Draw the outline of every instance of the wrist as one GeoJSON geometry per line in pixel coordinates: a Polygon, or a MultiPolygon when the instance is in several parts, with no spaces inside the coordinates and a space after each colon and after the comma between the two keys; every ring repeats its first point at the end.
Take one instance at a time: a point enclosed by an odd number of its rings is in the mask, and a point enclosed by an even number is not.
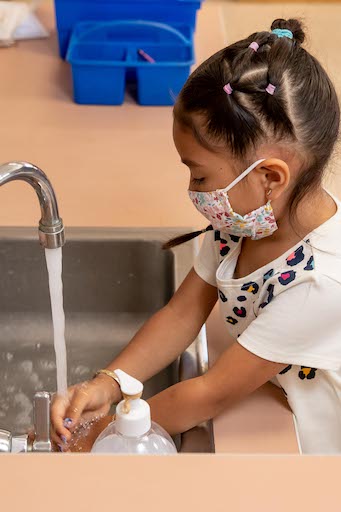
{"type": "Polygon", "coordinates": [[[120,387],[116,380],[109,376],[103,373],[95,375],[94,381],[98,383],[102,388],[103,386],[108,394],[108,398],[112,404],[117,404],[123,398],[120,387]]]}

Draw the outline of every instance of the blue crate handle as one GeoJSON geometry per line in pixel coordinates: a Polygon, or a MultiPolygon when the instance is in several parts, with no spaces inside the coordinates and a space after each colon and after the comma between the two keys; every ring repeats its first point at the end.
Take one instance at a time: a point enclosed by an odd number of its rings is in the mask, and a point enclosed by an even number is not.
{"type": "Polygon", "coordinates": [[[115,20],[107,22],[81,22],[76,25],[79,29],[82,25],[86,26],[90,24],[94,25],[90,27],[81,34],[73,34],[74,41],[80,42],[82,40],[91,33],[92,33],[98,30],[99,31],[104,28],[118,26],[142,26],[148,28],[163,30],[168,32],[172,34],[181,41],[186,44],[190,43],[189,39],[184,36],[180,31],[169,25],[162,23],[140,20],[115,20]]]}

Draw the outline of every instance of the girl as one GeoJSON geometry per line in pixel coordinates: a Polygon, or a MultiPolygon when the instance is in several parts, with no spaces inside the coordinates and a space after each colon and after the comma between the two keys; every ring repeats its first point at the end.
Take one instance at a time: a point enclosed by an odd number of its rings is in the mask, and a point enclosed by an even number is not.
{"type": "MultiPolygon", "coordinates": [[[[174,385],[149,400],[153,418],[172,434],[183,432],[205,420],[212,418],[272,378],[281,386],[296,418],[301,446],[304,453],[341,453],[341,322],[339,318],[341,305],[341,203],[323,188],[322,179],[338,135],[340,110],[334,87],[320,63],[302,47],[304,33],[299,21],[278,19],[273,22],[271,31],[257,32],[215,54],[194,71],[180,93],[174,109],[174,141],[182,162],[190,169],[189,195],[195,206],[210,222],[193,268],[167,305],[146,322],[122,353],[108,367],[109,371],[119,367],[143,382],[173,361],[193,341],[218,300],[227,329],[235,340],[204,376],[174,385]]],[[[108,375],[103,373],[87,383],[69,389],[69,401],[59,397],[55,399],[52,410],[54,439],[65,451],[80,420],[108,413],[110,406],[121,399],[118,384],[108,375]]],[[[172,247],[200,233],[196,232],[171,241],[164,248],[172,247]]]]}

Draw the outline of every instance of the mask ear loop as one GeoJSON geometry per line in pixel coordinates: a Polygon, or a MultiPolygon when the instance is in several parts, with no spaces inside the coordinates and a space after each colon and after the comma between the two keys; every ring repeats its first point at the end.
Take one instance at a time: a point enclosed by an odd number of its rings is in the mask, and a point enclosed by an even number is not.
{"type": "Polygon", "coordinates": [[[219,192],[224,191],[224,192],[228,192],[231,189],[238,183],[256,167],[266,159],[261,159],[255,162],[250,166],[239,176],[229,185],[223,189],[218,189],[219,192]]]}

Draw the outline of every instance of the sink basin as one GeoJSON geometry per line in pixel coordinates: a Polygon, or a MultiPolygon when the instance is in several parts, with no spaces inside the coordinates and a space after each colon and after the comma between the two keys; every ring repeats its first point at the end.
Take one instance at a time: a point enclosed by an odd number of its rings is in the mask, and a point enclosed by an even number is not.
{"type": "MultiPolygon", "coordinates": [[[[67,242],[63,250],[64,305],[66,317],[66,335],[68,358],[68,381],[69,385],[91,378],[97,369],[104,367],[118,354],[147,319],[166,304],[192,266],[195,248],[194,241],[169,251],[162,251],[161,243],[180,233],[175,229],[69,228],[66,233],[67,242]]],[[[40,389],[52,392],[56,389],[56,377],[51,314],[44,252],[39,245],[36,230],[32,228],[0,228],[0,265],[2,272],[0,291],[0,427],[20,433],[24,432],[32,425],[32,401],[34,393],[40,389]]],[[[183,355],[177,361],[145,383],[144,398],[149,397],[179,381],[199,375],[207,369],[207,350],[206,339],[203,329],[198,337],[183,355]]],[[[176,439],[180,451],[201,452],[213,452],[214,447],[211,421],[207,422],[184,434],[176,439]]]]}

